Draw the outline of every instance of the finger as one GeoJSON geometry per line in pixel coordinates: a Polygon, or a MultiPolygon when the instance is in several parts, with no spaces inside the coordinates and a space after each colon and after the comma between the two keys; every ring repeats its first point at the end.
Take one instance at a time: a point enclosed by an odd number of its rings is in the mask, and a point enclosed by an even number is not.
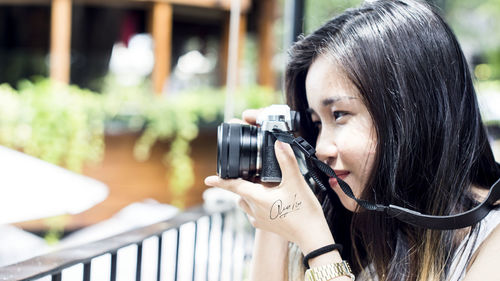
{"type": "Polygon", "coordinates": [[[253,217],[248,214],[246,214],[249,222],[254,228],[257,228],[257,220],[253,217]]]}
{"type": "Polygon", "coordinates": [[[242,198],[241,197],[239,202],[238,200],[238,204],[245,214],[246,216],[247,214],[248,222],[254,227],[256,227],[256,221],[254,215],[254,213],[252,209],[246,200],[242,198]]]}
{"type": "Polygon", "coordinates": [[[243,211],[247,214],[253,216],[253,211],[252,209],[246,200],[242,198],[240,198],[238,202],[238,204],[243,211]]]}
{"type": "Polygon", "coordinates": [[[279,164],[282,174],[282,181],[294,178],[300,176],[301,178],[301,173],[296,159],[292,149],[290,145],[277,140],[275,143],[275,154],[279,164]]]}
{"type": "Polygon", "coordinates": [[[248,124],[244,121],[236,118],[234,118],[228,121],[230,122],[227,123],[242,124],[248,124]]]}
{"type": "Polygon", "coordinates": [[[256,120],[262,109],[246,109],[242,114],[242,119],[246,122],[250,124],[255,125],[256,124],[256,120]]]}
{"type": "Polygon", "coordinates": [[[255,198],[261,192],[262,186],[244,180],[240,178],[236,179],[223,179],[217,176],[210,176],[205,179],[205,184],[209,186],[218,187],[228,190],[237,194],[243,197],[251,198],[255,198]]]}
{"type": "Polygon", "coordinates": [[[248,203],[242,198],[241,197],[238,203],[240,207],[245,213],[248,219],[250,224],[254,227],[256,227],[256,220],[254,216],[254,213],[252,209],[248,203]]]}

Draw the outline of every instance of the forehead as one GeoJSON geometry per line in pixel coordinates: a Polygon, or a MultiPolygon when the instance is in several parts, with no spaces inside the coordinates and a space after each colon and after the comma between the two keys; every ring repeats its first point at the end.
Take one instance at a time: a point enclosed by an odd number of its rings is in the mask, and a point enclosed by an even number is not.
{"type": "Polygon", "coordinates": [[[318,108],[325,105],[325,100],[331,100],[335,101],[340,100],[354,100],[351,98],[360,99],[360,94],[358,90],[345,74],[342,68],[325,56],[321,56],[314,60],[307,73],[305,84],[308,103],[311,108],[318,108]]]}

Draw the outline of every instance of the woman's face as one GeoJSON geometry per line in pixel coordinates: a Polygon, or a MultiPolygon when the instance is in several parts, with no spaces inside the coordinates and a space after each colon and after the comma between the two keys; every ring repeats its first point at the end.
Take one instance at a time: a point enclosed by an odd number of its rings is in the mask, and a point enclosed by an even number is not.
{"type": "MultiPolygon", "coordinates": [[[[310,67],[306,79],[306,85],[307,99],[314,124],[318,127],[319,131],[316,146],[316,157],[329,165],[341,179],[348,183],[358,199],[365,188],[372,169],[375,156],[377,137],[372,119],[355,85],[346,77],[341,68],[332,63],[324,56],[319,56],[310,67]]],[[[336,179],[331,178],[329,182],[331,188],[336,192],[345,208],[351,211],[355,211],[357,206],[356,202],[343,193],[336,179]]]]}

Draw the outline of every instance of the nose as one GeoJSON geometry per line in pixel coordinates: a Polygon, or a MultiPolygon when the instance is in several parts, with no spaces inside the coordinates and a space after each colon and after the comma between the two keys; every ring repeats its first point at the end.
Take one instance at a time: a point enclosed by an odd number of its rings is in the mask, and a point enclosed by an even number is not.
{"type": "Polygon", "coordinates": [[[338,157],[338,148],[336,144],[333,136],[327,132],[321,132],[318,136],[316,144],[316,155],[318,159],[325,162],[325,161],[332,162],[338,157]]]}

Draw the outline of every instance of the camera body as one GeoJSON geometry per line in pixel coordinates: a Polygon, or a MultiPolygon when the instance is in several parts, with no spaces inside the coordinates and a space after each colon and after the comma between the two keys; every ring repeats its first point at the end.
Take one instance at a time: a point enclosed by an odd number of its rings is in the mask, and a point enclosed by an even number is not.
{"type": "Polygon", "coordinates": [[[260,179],[263,182],[281,182],[281,171],[274,152],[274,144],[276,140],[272,132],[276,129],[287,132],[293,132],[298,130],[300,119],[298,112],[293,111],[286,105],[271,105],[263,110],[257,118],[256,122],[258,126],[240,124],[222,123],[218,128],[217,174],[222,178],[242,178],[248,180],[260,179]]]}

